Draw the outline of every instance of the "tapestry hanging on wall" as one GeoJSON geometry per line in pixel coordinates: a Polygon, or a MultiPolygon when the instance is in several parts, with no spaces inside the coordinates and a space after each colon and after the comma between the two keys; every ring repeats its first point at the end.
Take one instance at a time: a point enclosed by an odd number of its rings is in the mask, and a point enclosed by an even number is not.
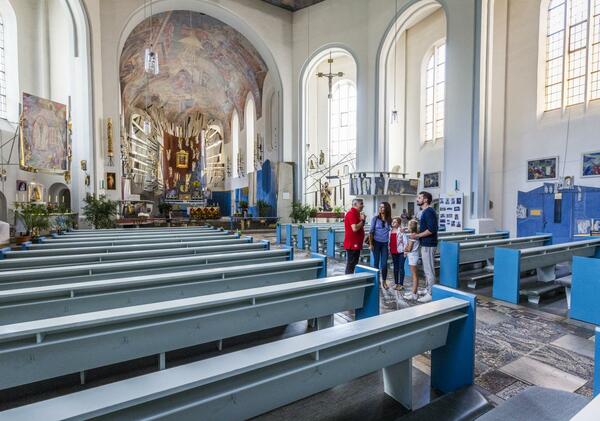
{"type": "Polygon", "coordinates": [[[24,92],[23,97],[23,111],[20,132],[20,165],[23,170],[30,171],[52,173],[63,173],[69,170],[70,149],[67,126],[67,109],[66,105],[38,97],[24,92]]]}

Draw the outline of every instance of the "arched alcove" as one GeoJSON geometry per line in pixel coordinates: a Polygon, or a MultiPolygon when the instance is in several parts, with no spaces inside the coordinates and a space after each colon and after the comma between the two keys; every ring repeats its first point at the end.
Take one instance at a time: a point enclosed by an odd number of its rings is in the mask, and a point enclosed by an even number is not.
{"type": "Polygon", "coordinates": [[[336,207],[347,207],[351,200],[349,193],[349,174],[357,169],[357,150],[357,106],[356,85],[358,78],[358,68],[356,58],[350,50],[342,46],[326,46],[319,50],[306,62],[301,73],[300,86],[300,141],[298,181],[301,202],[326,210],[336,207]],[[345,151],[339,149],[340,141],[344,141],[345,151]]]}
{"type": "MultiPolygon", "coordinates": [[[[419,187],[431,190],[435,197],[440,192],[441,184],[439,174],[434,184],[424,182],[425,174],[439,173],[443,177],[444,161],[445,68],[446,13],[442,4],[434,0],[417,0],[398,10],[381,44],[378,59],[378,104],[376,120],[378,137],[376,159],[376,170],[404,173],[407,178],[419,179],[419,187]]],[[[407,198],[394,198],[397,208],[402,209],[408,207],[407,198]]]]}
{"type": "Polygon", "coordinates": [[[64,206],[65,207],[70,210],[71,208],[71,194],[70,190],[68,186],[62,183],[53,183],[48,189],[48,202],[53,203],[60,207],[64,206]]]}

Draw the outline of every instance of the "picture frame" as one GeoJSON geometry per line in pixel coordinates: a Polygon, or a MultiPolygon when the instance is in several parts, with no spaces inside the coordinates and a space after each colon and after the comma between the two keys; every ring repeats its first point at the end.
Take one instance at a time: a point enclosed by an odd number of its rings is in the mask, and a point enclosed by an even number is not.
{"type": "Polygon", "coordinates": [[[596,151],[582,153],[581,162],[581,177],[585,178],[592,177],[600,177],[600,150],[596,151]]]}
{"type": "Polygon", "coordinates": [[[539,181],[556,180],[558,177],[559,156],[552,156],[550,157],[538,158],[527,161],[526,172],[527,181],[539,181]]]}
{"type": "Polygon", "coordinates": [[[425,173],[423,176],[423,184],[424,188],[439,188],[440,184],[441,172],[436,172],[432,173],[425,173]]]}
{"type": "Polygon", "coordinates": [[[116,173],[114,172],[107,172],[106,175],[106,189],[109,190],[116,190],[116,173]]]}

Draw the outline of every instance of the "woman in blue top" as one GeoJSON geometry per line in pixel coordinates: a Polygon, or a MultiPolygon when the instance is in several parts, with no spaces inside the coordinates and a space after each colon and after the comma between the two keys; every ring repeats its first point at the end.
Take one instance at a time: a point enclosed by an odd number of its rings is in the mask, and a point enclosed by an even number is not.
{"type": "Polygon", "coordinates": [[[392,219],[391,216],[391,205],[387,202],[381,202],[378,209],[378,214],[374,216],[371,222],[369,235],[370,243],[369,247],[371,251],[373,259],[373,266],[380,269],[382,280],[382,287],[386,289],[388,288],[386,281],[387,275],[388,245],[392,219]]]}

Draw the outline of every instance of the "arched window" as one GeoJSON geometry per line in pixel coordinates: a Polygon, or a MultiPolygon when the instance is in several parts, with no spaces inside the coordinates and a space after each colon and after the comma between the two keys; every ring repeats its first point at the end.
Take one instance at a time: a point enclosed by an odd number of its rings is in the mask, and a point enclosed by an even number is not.
{"type": "Polygon", "coordinates": [[[573,105],[600,98],[600,0],[551,0],[548,6],[547,15],[546,40],[544,108],[546,111],[573,105]]]}
{"type": "Polygon", "coordinates": [[[254,171],[254,148],[255,126],[255,117],[256,119],[255,105],[254,101],[252,97],[250,97],[247,102],[246,106],[245,115],[246,141],[246,175],[254,171]]]}
{"type": "Polygon", "coordinates": [[[231,127],[232,147],[231,160],[231,171],[232,177],[238,177],[238,170],[239,138],[239,119],[238,115],[236,111],[233,112],[231,127]]]}
{"type": "Polygon", "coordinates": [[[340,175],[347,175],[346,173],[355,170],[354,166],[356,151],[356,112],[357,104],[356,89],[353,83],[348,80],[343,80],[336,84],[332,93],[330,115],[330,134],[331,138],[330,165],[332,171],[340,171],[340,175]]]}
{"type": "Polygon", "coordinates": [[[424,73],[422,77],[423,83],[424,116],[423,133],[423,138],[425,142],[430,142],[443,140],[444,134],[444,111],[445,89],[445,42],[440,42],[434,46],[429,55],[426,55],[424,73]]]}
{"type": "Polygon", "coordinates": [[[3,17],[0,13],[0,118],[5,119],[7,118],[7,109],[6,86],[6,81],[5,54],[5,39],[4,22],[3,17]]]}

